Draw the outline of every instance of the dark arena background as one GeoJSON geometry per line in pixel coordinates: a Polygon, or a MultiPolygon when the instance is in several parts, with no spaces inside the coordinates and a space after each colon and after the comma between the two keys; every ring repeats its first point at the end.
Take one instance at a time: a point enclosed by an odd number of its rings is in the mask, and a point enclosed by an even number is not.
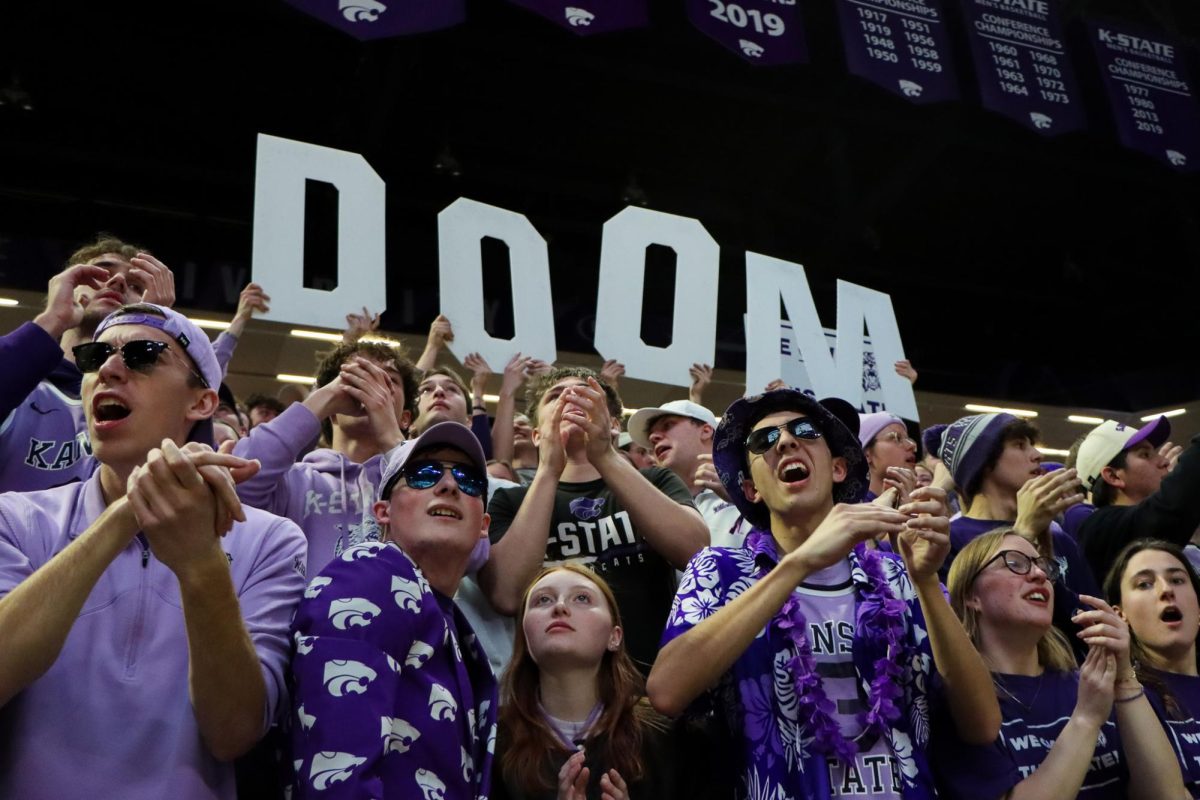
{"type": "MultiPolygon", "coordinates": [[[[1085,23],[1102,18],[1171,36],[1195,76],[1200,5],[1190,0],[1120,0],[1053,3],[1061,16],[1086,118],[1084,130],[1047,137],[983,107],[959,0],[945,0],[948,55],[955,67],[957,100],[919,105],[850,73],[834,0],[800,0],[809,64],[758,67],[709,39],[688,21],[682,0],[654,0],[644,29],[582,37],[503,0],[469,1],[464,23],[436,32],[362,42],[278,0],[209,3],[7,3],[0,21],[0,288],[40,292],[73,247],[101,229],[146,244],[177,270],[181,307],[229,313],[250,273],[256,136],[259,132],[361,153],[387,183],[387,330],[422,335],[437,309],[437,213],[461,195],[525,214],[548,241],[559,350],[590,354],[602,225],[629,204],[699,219],[721,246],[717,368],[743,369],[744,253],[749,250],[804,264],[825,325],[833,325],[835,279],[844,279],[891,294],[907,353],[920,370],[922,391],[1130,412],[1189,401],[1197,396],[1196,268],[1200,261],[1200,175],[1122,146],[1085,23]]],[[[651,248],[642,329],[647,342],[665,344],[669,333],[673,280],[672,255],[651,248]]],[[[310,186],[307,270],[335,280],[332,198],[315,184],[310,186]]],[[[508,296],[506,270],[496,269],[484,289],[490,299],[508,296]]],[[[504,265],[503,245],[485,249],[485,264],[504,265]]],[[[494,333],[512,329],[501,301],[494,333]]]]}

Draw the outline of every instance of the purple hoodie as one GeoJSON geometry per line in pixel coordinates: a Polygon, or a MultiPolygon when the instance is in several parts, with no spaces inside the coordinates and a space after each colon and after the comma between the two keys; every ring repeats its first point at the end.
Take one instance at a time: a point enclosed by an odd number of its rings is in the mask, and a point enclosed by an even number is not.
{"type": "MultiPolygon", "coordinates": [[[[0,491],[37,491],[88,478],[96,468],[88,435],[80,393],[82,375],[74,363],[65,357],[59,343],[34,322],[26,322],[9,334],[0,337],[0,363],[5,370],[5,380],[0,383],[0,491]]],[[[213,345],[221,368],[225,370],[237,344],[237,338],[223,333],[213,345]]]]}
{"type": "MultiPolygon", "coordinates": [[[[131,800],[234,798],[234,765],[217,761],[204,746],[189,699],[188,644],[177,579],[171,570],[156,559],[138,535],[121,551],[96,582],[51,669],[0,709],[0,797],[27,800],[115,797],[131,800]]],[[[286,705],[285,676],[289,655],[288,628],[303,591],[304,540],[292,522],[247,507],[247,522],[237,524],[222,541],[246,629],[258,655],[267,691],[262,731],[286,705]]],[[[0,494],[0,598],[63,550],[99,516],[105,507],[97,471],[89,480],[40,492],[0,494]]]]}
{"type": "Polygon", "coordinates": [[[58,343],[37,325],[29,321],[0,339],[0,362],[6,373],[0,389],[0,491],[35,491],[86,478],[95,468],[87,435],[80,393],[80,374],[74,364],[64,358],[58,343]]]}
{"type": "Polygon", "coordinates": [[[381,456],[375,455],[360,465],[333,449],[317,448],[298,462],[299,454],[320,435],[320,421],[301,403],[293,403],[275,419],[257,426],[235,446],[234,453],[241,457],[258,459],[263,466],[256,476],[238,485],[237,492],[244,503],[290,519],[299,525],[308,541],[308,575],[316,575],[331,561],[351,546],[380,539],[380,533],[372,509],[381,475],[381,456]]]}

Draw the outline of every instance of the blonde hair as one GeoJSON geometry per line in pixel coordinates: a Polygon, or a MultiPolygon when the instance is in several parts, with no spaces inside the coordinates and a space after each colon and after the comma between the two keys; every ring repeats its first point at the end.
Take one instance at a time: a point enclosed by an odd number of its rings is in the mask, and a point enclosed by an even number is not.
{"type": "MultiPolygon", "coordinates": [[[[975,647],[987,659],[981,648],[981,636],[979,612],[968,606],[967,601],[979,572],[998,552],[1005,535],[1019,535],[1012,527],[998,528],[980,535],[974,539],[955,557],[949,573],[948,584],[951,605],[975,647]]],[[[1050,626],[1037,643],[1038,663],[1046,669],[1065,672],[1076,669],[1077,663],[1065,635],[1055,627],[1050,626]]]]}

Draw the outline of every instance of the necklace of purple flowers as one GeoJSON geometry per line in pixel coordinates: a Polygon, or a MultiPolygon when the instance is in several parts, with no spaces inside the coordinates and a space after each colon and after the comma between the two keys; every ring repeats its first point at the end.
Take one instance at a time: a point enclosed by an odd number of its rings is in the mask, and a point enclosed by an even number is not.
{"type": "Polygon", "coordinates": [[[901,716],[896,702],[903,696],[905,603],[890,594],[879,551],[859,544],[854,551],[867,578],[866,587],[861,591],[856,613],[856,634],[869,642],[869,652],[884,653],[873,664],[875,674],[870,684],[866,710],[858,716],[863,730],[854,742],[842,734],[834,717],[835,705],[825,694],[807,634],[807,623],[796,595],[791,594],[771,623],[791,640],[795,654],[787,664],[793,674],[798,705],[797,717],[800,728],[813,734],[813,751],[852,762],[858,749],[855,742],[859,739],[875,741],[901,716]]]}

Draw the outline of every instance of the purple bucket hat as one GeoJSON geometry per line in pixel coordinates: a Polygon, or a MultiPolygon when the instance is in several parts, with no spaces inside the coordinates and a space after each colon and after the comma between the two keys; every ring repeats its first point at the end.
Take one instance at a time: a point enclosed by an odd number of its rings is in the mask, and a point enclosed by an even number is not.
{"type": "Polygon", "coordinates": [[[847,478],[833,487],[833,500],[837,503],[859,503],[869,486],[865,458],[856,434],[852,430],[857,422],[857,413],[847,404],[830,403],[830,408],[798,390],[782,389],[737,400],[728,407],[718,426],[714,438],[713,461],[721,480],[732,502],[751,524],[765,530],[770,528],[770,513],[764,504],[750,502],[743,493],[742,482],[749,474],[744,442],[750,431],[751,422],[776,411],[793,410],[804,414],[816,422],[833,456],[845,458],[847,466],[847,478]],[[841,413],[843,405],[851,419],[843,421],[841,413]]]}
{"type": "MultiPolygon", "coordinates": [[[[118,309],[107,316],[97,328],[93,337],[95,342],[106,329],[121,325],[142,325],[160,330],[169,335],[190,359],[209,388],[217,391],[223,381],[223,373],[209,338],[198,326],[182,314],[168,307],[146,303],[139,303],[158,311],[163,316],[139,310],[118,309]]],[[[188,440],[213,446],[213,435],[212,420],[210,418],[196,423],[189,434],[188,440]]]]}

